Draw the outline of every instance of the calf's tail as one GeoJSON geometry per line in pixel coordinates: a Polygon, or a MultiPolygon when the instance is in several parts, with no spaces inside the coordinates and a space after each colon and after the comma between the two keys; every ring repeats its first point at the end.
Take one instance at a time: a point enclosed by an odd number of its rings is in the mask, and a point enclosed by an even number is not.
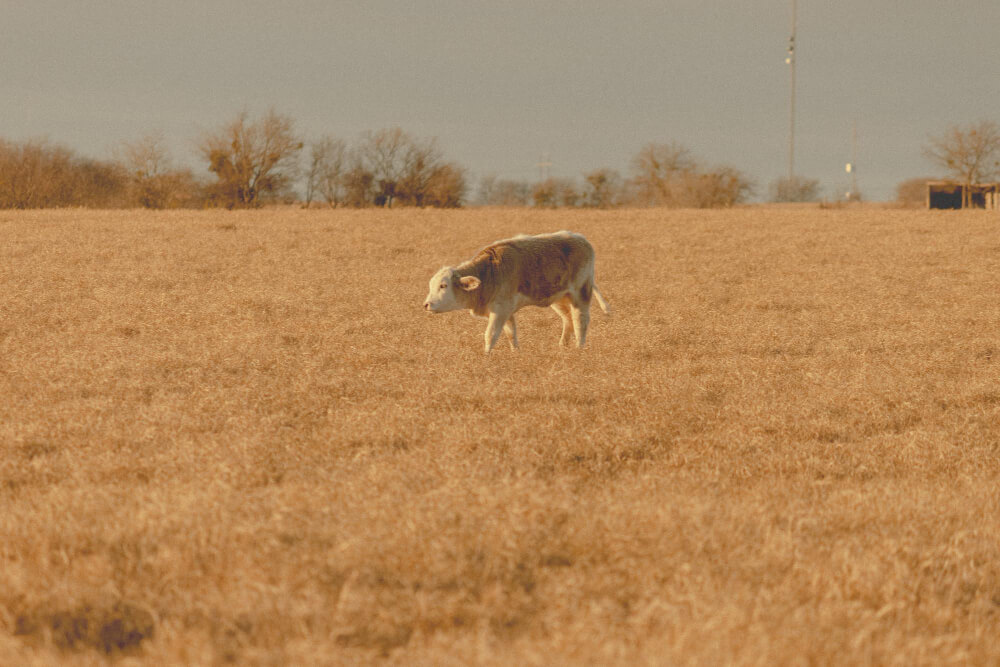
{"type": "Polygon", "coordinates": [[[605,314],[609,315],[611,314],[611,310],[610,306],[603,296],[600,292],[595,283],[593,286],[593,294],[597,301],[599,306],[603,310],[605,314]]]}

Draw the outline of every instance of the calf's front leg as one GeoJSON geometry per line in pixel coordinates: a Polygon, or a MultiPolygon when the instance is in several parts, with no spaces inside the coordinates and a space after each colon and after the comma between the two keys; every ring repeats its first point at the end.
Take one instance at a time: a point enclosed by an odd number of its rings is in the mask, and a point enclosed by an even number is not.
{"type": "Polygon", "coordinates": [[[507,313],[489,312],[487,327],[485,333],[485,352],[489,353],[497,343],[509,316],[507,313]]]}

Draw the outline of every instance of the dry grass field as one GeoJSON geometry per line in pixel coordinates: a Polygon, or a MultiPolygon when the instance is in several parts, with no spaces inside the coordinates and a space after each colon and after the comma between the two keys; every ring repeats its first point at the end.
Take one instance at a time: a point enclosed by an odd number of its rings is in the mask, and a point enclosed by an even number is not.
{"type": "Polygon", "coordinates": [[[521,665],[608,664],[997,664],[1000,654],[1000,219],[995,213],[749,208],[727,211],[470,211],[0,212],[0,664],[291,664],[521,665]],[[420,310],[431,273],[500,237],[565,228],[585,233],[597,250],[597,281],[615,312],[610,318],[594,309],[587,349],[559,349],[559,319],[546,308],[519,313],[520,350],[481,351],[485,321],[461,312],[431,316],[420,310]]]}

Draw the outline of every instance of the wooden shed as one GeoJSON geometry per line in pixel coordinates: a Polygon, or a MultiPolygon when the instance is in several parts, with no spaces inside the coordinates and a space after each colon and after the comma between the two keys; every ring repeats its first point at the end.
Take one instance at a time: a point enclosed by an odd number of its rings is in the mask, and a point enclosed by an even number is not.
{"type": "Polygon", "coordinates": [[[926,202],[929,209],[951,209],[974,208],[1000,210],[1000,183],[991,183],[965,184],[954,181],[928,181],[926,202]]]}

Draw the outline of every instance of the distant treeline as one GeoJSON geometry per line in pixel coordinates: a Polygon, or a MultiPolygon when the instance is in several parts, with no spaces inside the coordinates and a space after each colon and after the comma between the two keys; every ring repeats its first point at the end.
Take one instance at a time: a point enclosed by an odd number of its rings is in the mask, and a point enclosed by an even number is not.
{"type": "Polygon", "coordinates": [[[173,162],[162,135],[152,134],[120,145],[112,159],[101,161],[78,156],[70,149],[43,141],[12,142],[0,140],[0,208],[93,207],[200,208],[207,207],[250,208],[272,203],[298,203],[304,206],[354,207],[458,207],[463,205],[609,208],[625,206],[726,207],[745,202],[753,192],[753,183],[741,171],[729,166],[705,167],[680,144],[649,143],[633,157],[627,176],[607,167],[588,171],[581,179],[549,178],[535,182],[502,179],[492,175],[482,178],[475,193],[470,193],[465,168],[445,159],[435,139],[419,139],[398,128],[367,132],[352,143],[328,135],[306,143],[295,130],[292,118],[272,111],[254,120],[244,113],[200,138],[196,149],[210,176],[200,177],[173,162]]]}
{"type": "Polygon", "coordinates": [[[697,208],[729,207],[746,201],[753,191],[753,182],[734,167],[724,166],[708,168],[702,166],[685,147],[675,144],[649,143],[632,158],[629,177],[623,177],[616,169],[600,168],[584,173],[581,182],[575,179],[549,178],[535,183],[503,179],[488,175],[482,179],[476,199],[479,204],[497,206],[576,207],[602,208],[651,206],[697,208]]]}
{"type": "Polygon", "coordinates": [[[126,177],[118,164],[81,158],[66,148],[35,141],[19,143],[0,140],[0,208],[38,208],[71,206],[120,207],[126,204],[126,177]]]}

